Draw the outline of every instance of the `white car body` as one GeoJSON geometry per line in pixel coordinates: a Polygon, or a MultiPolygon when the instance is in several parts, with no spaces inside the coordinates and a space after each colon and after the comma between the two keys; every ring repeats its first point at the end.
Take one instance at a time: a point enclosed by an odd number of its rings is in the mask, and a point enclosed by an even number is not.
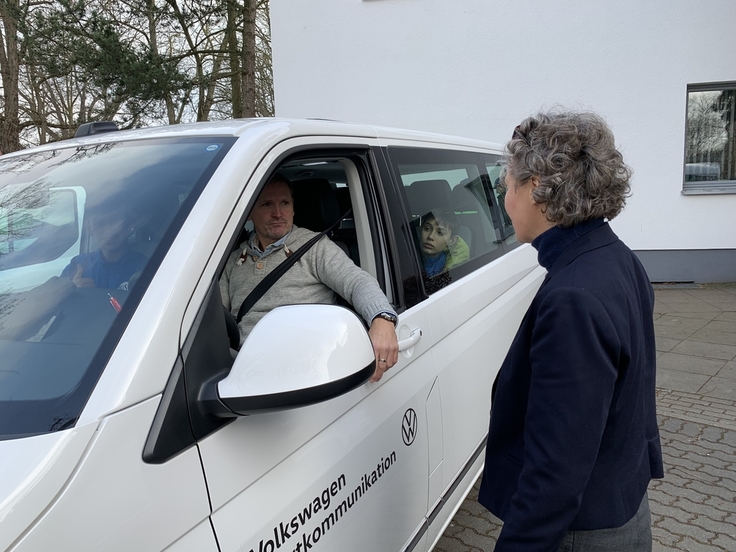
{"type": "MultiPolygon", "coordinates": [[[[0,443],[0,550],[172,550],[269,552],[280,551],[427,551],[434,546],[481,471],[492,383],[521,320],[545,274],[530,246],[517,244],[495,210],[495,229],[484,222],[473,233],[495,231],[483,252],[473,240],[470,262],[448,284],[410,304],[404,270],[417,264],[418,255],[398,266],[413,219],[398,220],[402,169],[421,174],[424,161],[405,161],[413,155],[446,159],[435,167],[427,165],[426,174],[434,177],[458,159],[457,167],[470,167],[475,156],[487,156],[488,163],[501,156],[500,146],[458,138],[325,121],[263,119],[162,127],[108,134],[45,146],[35,151],[82,146],[228,137],[232,142],[150,274],[144,271],[145,289],[119,316],[126,316],[121,328],[113,324],[107,339],[117,331],[102,361],[79,412],[58,430],[4,436],[0,443]],[[402,347],[398,363],[377,383],[363,383],[320,402],[224,419],[214,430],[207,425],[230,398],[283,393],[350,378],[352,361],[363,375],[374,359],[365,329],[351,311],[335,306],[286,306],[272,312],[255,327],[230,370],[195,392],[188,388],[191,366],[206,366],[213,297],[219,275],[259,191],[276,168],[320,171],[320,158],[344,168],[353,211],[361,267],[376,276],[400,315],[396,331],[402,347]],[[178,447],[171,426],[194,435],[178,447]],[[177,403],[198,410],[182,416],[177,403]]],[[[45,329],[23,343],[8,345],[8,351],[31,349],[35,340],[44,343],[45,329]]],[[[8,364],[0,370],[0,387],[18,378],[8,364]]],[[[480,217],[480,210],[454,209],[458,217],[480,217]]],[[[29,152],[0,157],[5,164],[29,152]]]]}

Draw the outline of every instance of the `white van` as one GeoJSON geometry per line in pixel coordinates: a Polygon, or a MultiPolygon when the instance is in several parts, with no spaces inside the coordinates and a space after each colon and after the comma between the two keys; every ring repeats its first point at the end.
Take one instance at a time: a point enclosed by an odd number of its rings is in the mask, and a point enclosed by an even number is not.
{"type": "Polygon", "coordinates": [[[533,249],[517,242],[495,185],[501,148],[483,142],[337,122],[260,119],[163,127],[101,135],[54,144],[0,157],[0,209],[6,214],[30,207],[46,214],[56,191],[74,191],[70,214],[35,223],[32,216],[18,229],[0,221],[0,241],[21,243],[28,252],[22,262],[29,286],[17,277],[18,261],[10,250],[0,254],[0,550],[135,550],[280,552],[430,551],[477,477],[482,466],[492,383],[522,317],[545,274],[533,249]],[[364,324],[347,305],[289,305],[274,310],[258,323],[235,356],[217,283],[229,255],[244,239],[247,217],[261,188],[277,170],[293,181],[296,224],[320,232],[352,209],[331,234],[357,264],[375,277],[398,313],[399,362],[377,383],[368,382],[375,361],[364,324]],[[418,239],[420,217],[435,208],[453,212],[469,253],[466,261],[431,278],[425,273],[418,239]],[[118,266],[85,287],[75,286],[76,266],[97,253],[99,238],[88,219],[103,206],[123,214],[128,273],[118,266]],[[45,272],[54,258],[67,265],[52,278],[45,272]],[[47,232],[55,220],[71,232],[47,232]]]}

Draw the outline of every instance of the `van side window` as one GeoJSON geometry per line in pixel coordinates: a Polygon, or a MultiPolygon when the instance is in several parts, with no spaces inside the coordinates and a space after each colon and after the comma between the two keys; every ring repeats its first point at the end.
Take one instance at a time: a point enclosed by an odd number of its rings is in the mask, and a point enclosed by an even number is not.
{"type": "MultiPolygon", "coordinates": [[[[400,182],[405,197],[405,207],[427,294],[432,293],[505,253],[504,239],[512,235],[503,220],[504,211],[498,206],[498,197],[494,192],[488,172],[480,154],[469,152],[405,148],[389,148],[389,154],[396,177],[400,182]]],[[[489,156],[488,163],[495,165],[500,156],[489,156]]]]}

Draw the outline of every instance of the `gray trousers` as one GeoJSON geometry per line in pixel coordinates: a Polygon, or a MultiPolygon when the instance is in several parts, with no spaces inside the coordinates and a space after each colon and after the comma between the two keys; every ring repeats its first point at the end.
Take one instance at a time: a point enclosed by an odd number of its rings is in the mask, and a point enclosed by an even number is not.
{"type": "Polygon", "coordinates": [[[632,519],[621,527],[586,531],[569,531],[564,537],[558,552],[652,552],[651,520],[648,499],[646,492],[639,508],[632,519]]]}

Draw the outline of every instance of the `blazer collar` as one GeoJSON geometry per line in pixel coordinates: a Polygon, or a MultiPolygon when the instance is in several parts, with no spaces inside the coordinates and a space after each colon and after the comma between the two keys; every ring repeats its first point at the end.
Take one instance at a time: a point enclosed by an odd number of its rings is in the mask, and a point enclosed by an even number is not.
{"type": "Polygon", "coordinates": [[[586,233],[575,240],[562,251],[549,269],[547,279],[550,278],[581,255],[587,252],[610,244],[615,242],[619,239],[610,227],[608,223],[606,222],[601,225],[586,233]]]}
{"type": "Polygon", "coordinates": [[[541,234],[532,242],[532,246],[538,251],[538,261],[545,269],[549,270],[560,255],[568,246],[585,234],[604,224],[604,219],[600,218],[584,221],[571,227],[554,226],[541,234]]]}

